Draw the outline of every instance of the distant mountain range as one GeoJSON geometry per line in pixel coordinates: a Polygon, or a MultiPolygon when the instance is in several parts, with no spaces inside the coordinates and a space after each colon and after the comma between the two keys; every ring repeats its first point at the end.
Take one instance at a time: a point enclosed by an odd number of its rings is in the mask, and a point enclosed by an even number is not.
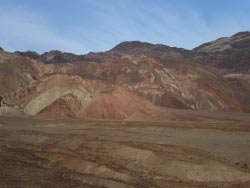
{"type": "Polygon", "coordinates": [[[32,51],[9,53],[0,48],[0,114],[32,116],[40,118],[87,118],[129,120],[139,120],[167,118],[166,111],[170,112],[172,108],[179,109],[213,112],[217,111],[228,112],[250,112],[250,32],[241,32],[229,37],[225,37],[202,45],[191,50],[182,49],[159,44],[152,44],[138,41],[122,42],[109,51],[97,53],[92,52],[85,55],[76,55],[55,50],[41,54],[32,51]]]}

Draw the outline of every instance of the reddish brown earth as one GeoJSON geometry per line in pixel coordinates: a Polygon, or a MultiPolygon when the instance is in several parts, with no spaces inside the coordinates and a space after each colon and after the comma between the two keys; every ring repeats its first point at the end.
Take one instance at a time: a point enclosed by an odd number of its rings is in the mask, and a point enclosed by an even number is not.
{"type": "Polygon", "coordinates": [[[222,38],[191,50],[176,48],[164,45],[145,43],[137,41],[122,43],[106,52],[77,55],[54,50],[40,55],[33,51],[9,53],[0,48],[0,187],[75,187],[118,188],[164,188],[168,187],[183,188],[213,187],[232,188],[250,188],[250,128],[250,102],[249,45],[250,32],[241,32],[230,37],[222,38]]]}
{"type": "MultiPolygon", "coordinates": [[[[161,45],[156,45],[137,41],[121,43],[109,51],[101,53],[91,53],[79,56],[54,50],[40,55],[32,51],[10,53],[0,50],[0,99],[1,107],[9,107],[8,114],[24,113],[28,116],[33,116],[43,118],[66,118],[71,117],[86,118],[132,120],[143,120],[158,117],[163,111],[167,112],[170,108],[212,112],[250,112],[250,86],[248,70],[249,66],[249,32],[242,32],[230,37],[220,39],[200,46],[192,50],[188,50],[161,45]]],[[[0,110],[2,116],[7,110],[0,110]]]]}
{"type": "Polygon", "coordinates": [[[48,119],[59,118],[71,118],[75,117],[73,113],[70,108],[63,99],[57,99],[57,100],[37,113],[36,116],[36,117],[48,119]]]}
{"type": "Polygon", "coordinates": [[[77,117],[85,117],[99,119],[107,119],[122,120],[120,119],[129,120],[140,120],[149,118],[159,112],[160,112],[160,108],[157,107],[145,99],[121,87],[119,87],[110,93],[104,93],[96,97],[81,110],[77,113],[77,117]]]}
{"type": "Polygon", "coordinates": [[[74,187],[109,188],[167,188],[217,188],[250,188],[250,182],[250,118],[248,114],[202,113],[181,111],[169,116],[170,122],[139,122],[117,121],[88,121],[72,119],[62,120],[49,120],[0,117],[0,181],[1,187],[74,187]],[[193,117],[192,113],[197,113],[193,117]]]}

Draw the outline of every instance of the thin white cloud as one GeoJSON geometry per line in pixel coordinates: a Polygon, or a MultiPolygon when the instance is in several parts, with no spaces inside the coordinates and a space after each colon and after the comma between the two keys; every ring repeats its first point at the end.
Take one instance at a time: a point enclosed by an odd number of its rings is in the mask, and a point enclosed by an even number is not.
{"type": "Polygon", "coordinates": [[[55,31],[51,25],[48,20],[37,14],[29,10],[25,10],[22,6],[17,8],[13,8],[9,10],[0,8],[0,41],[0,45],[4,45],[3,47],[7,50],[13,51],[18,50],[36,50],[42,52],[54,49],[81,54],[85,53],[89,51],[84,45],[76,40],[66,38],[55,31]]]}
{"type": "MultiPolygon", "coordinates": [[[[176,0],[156,0],[152,1],[148,0],[105,0],[107,1],[99,0],[75,0],[70,10],[63,2],[59,6],[62,10],[58,12],[49,11],[51,18],[45,17],[45,11],[40,15],[36,12],[30,11],[21,7],[15,7],[10,11],[0,6],[0,47],[3,43],[7,49],[16,50],[21,50],[28,47],[32,50],[38,50],[41,52],[51,49],[57,49],[77,53],[85,53],[89,51],[103,51],[108,50],[121,41],[137,40],[154,43],[158,43],[190,49],[195,47],[201,44],[224,36],[228,36],[240,31],[250,29],[248,19],[248,14],[242,13],[241,8],[230,13],[223,7],[213,11],[208,8],[199,6],[194,1],[184,2],[180,2],[176,0]],[[61,25],[64,21],[71,26],[69,28],[61,25]],[[64,20],[69,14],[73,18],[64,20]],[[77,14],[71,11],[77,9],[77,14]]],[[[35,7],[31,8],[31,10],[39,10],[35,7]]],[[[45,4],[43,8],[49,8],[45,4]]],[[[34,6],[31,2],[30,7],[34,6]]]]}
{"type": "Polygon", "coordinates": [[[80,37],[91,39],[96,45],[95,47],[106,50],[112,47],[119,42],[130,40],[138,40],[155,43],[160,43],[172,46],[187,48],[191,49],[204,42],[208,41],[217,37],[217,33],[203,18],[196,9],[183,10],[176,5],[170,4],[169,2],[163,3],[158,1],[142,3],[145,1],[120,1],[110,1],[106,4],[99,1],[89,1],[88,4],[90,6],[95,19],[94,25],[88,25],[87,27],[93,30],[93,32],[89,32],[86,30],[84,25],[75,28],[80,37]]]}

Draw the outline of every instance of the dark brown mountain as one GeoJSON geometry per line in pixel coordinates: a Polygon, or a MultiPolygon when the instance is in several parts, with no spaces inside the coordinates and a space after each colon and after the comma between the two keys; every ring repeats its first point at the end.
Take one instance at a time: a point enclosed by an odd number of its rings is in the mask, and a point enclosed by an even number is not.
{"type": "Polygon", "coordinates": [[[58,63],[73,62],[78,60],[79,58],[79,56],[71,53],[62,52],[57,50],[53,50],[48,52],[43,53],[40,57],[40,60],[47,64],[50,63],[58,63]]]}
{"type": "Polygon", "coordinates": [[[250,86],[248,70],[250,57],[248,52],[249,48],[249,32],[242,32],[227,38],[222,38],[210,43],[205,44],[192,50],[171,47],[163,45],[146,43],[137,41],[124,42],[105,52],[99,53],[91,53],[84,55],[78,55],[56,51],[47,52],[41,55],[34,52],[21,52],[11,53],[0,51],[0,91],[1,107],[9,107],[13,109],[13,113],[18,110],[31,116],[40,117],[49,116],[50,118],[67,117],[117,119],[137,120],[154,118],[159,114],[164,114],[167,108],[173,108],[200,111],[250,112],[250,86]]]}
{"type": "Polygon", "coordinates": [[[92,61],[97,62],[104,62],[115,58],[119,58],[128,55],[136,55],[134,54],[146,55],[150,57],[154,58],[160,61],[174,61],[172,62],[180,61],[184,61],[189,60],[190,56],[191,56],[195,53],[193,51],[187,50],[181,48],[171,47],[165,45],[159,44],[152,44],[144,42],[136,41],[131,41],[129,42],[123,42],[119,44],[112,49],[108,51],[99,53],[94,53],[92,52],[83,56],[82,60],[92,61]]]}
{"type": "Polygon", "coordinates": [[[188,50],[180,48],[170,47],[165,45],[159,44],[152,44],[144,42],[136,41],[127,42],[123,42],[119,44],[109,51],[96,53],[92,52],[85,55],[76,55],[71,53],[67,53],[55,50],[40,55],[35,52],[28,51],[26,52],[16,52],[25,57],[29,57],[33,59],[39,60],[47,64],[52,63],[63,63],[81,61],[88,61],[102,63],[116,58],[120,58],[127,55],[136,55],[134,54],[146,55],[159,61],[163,63],[169,64],[179,62],[186,62],[199,63],[205,66],[213,67],[217,69],[224,74],[235,73],[249,73],[250,69],[250,65],[249,61],[250,57],[250,32],[247,31],[238,33],[230,37],[224,37],[208,43],[202,44],[201,46],[197,47],[192,50],[188,50]]]}
{"type": "Polygon", "coordinates": [[[237,49],[250,48],[250,32],[248,31],[244,32],[240,32],[230,37],[226,37],[220,38],[214,41],[207,43],[203,44],[200,46],[193,49],[194,51],[201,52],[215,52],[228,50],[237,49]]]}
{"type": "Polygon", "coordinates": [[[81,56],[76,55],[71,53],[62,52],[57,50],[51,50],[53,51],[46,52],[42,54],[41,55],[36,52],[31,51],[21,52],[18,51],[16,52],[15,53],[20,55],[24,57],[27,57],[32,59],[41,61],[46,64],[55,63],[61,63],[74,62],[80,60],[81,56]]]}
{"type": "Polygon", "coordinates": [[[219,69],[224,69],[224,71],[231,73],[250,73],[250,32],[246,31],[248,32],[241,32],[234,35],[230,37],[226,37],[222,38],[216,40],[202,45],[198,47],[193,49],[195,52],[199,52],[200,53],[196,58],[195,56],[196,61],[205,65],[212,66],[219,69]]]}

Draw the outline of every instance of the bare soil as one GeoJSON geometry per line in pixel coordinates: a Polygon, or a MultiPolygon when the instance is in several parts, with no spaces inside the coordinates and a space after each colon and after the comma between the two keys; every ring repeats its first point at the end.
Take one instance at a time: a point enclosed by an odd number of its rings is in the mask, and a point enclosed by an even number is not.
{"type": "MultiPolygon", "coordinates": [[[[0,117],[0,187],[61,187],[134,188],[164,188],[168,187],[179,188],[210,188],[215,187],[250,188],[250,121],[226,121],[192,122],[188,121],[172,122],[131,122],[109,121],[92,121],[72,119],[64,120],[46,120],[0,117]]],[[[234,118],[232,113],[229,118],[234,118]]],[[[244,114],[248,120],[248,114],[244,114]]]]}

